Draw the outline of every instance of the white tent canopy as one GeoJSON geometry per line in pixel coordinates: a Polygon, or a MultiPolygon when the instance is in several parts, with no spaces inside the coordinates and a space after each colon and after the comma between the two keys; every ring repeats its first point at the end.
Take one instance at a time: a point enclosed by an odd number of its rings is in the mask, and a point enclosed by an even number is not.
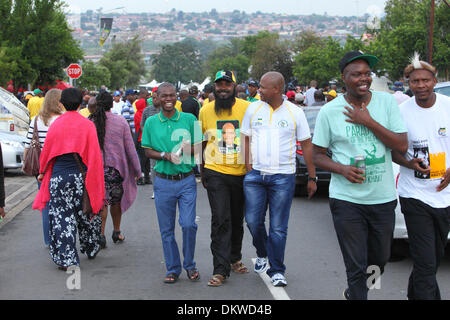
{"type": "Polygon", "coordinates": [[[139,85],[139,87],[148,88],[153,88],[158,86],[162,83],[158,83],[156,80],[152,80],[152,81],[146,84],[139,85]]]}

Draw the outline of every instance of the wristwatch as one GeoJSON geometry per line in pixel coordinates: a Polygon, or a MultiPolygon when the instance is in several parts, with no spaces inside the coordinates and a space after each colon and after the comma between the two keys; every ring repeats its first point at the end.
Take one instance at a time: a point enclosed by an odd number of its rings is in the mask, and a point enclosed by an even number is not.
{"type": "Polygon", "coordinates": [[[160,157],[161,155],[161,160],[164,160],[164,157],[166,153],[165,152],[161,152],[160,157]]]}
{"type": "Polygon", "coordinates": [[[308,181],[313,181],[317,183],[318,179],[317,175],[316,177],[308,177],[308,181]]]}

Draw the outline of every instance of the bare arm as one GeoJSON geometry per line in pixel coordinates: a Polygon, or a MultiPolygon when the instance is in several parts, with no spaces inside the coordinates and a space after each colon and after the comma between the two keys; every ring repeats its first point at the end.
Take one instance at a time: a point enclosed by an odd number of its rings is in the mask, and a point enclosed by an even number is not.
{"type": "Polygon", "coordinates": [[[252,164],[251,145],[251,136],[248,136],[243,134],[244,138],[244,151],[245,165],[248,173],[249,172],[253,170],[252,164]]]}
{"type": "Polygon", "coordinates": [[[343,165],[338,163],[334,161],[326,155],[327,151],[327,148],[320,147],[316,145],[313,145],[313,161],[315,166],[334,173],[342,175],[349,181],[353,183],[358,183],[362,184],[366,178],[363,177],[364,171],[359,169],[354,166],[348,165],[343,165]]]}
{"type": "Polygon", "coordinates": [[[173,153],[165,153],[164,157],[161,157],[161,152],[152,149],[146,148],[145,149],[145,154],[147,158],[149,158],[157,160],[164,160],[169,161],[175,164],[180,164],[181,162],[180,157],[173,153]]]}
{"type": "MultiPolygon", "coordinates": [[[[308,140],[300,141],[303,152],[303,154],[308,172],[309,177],[316,177],[316,172],[313,160],[313,145],[311,141],[311,139],[306,139],[308,140]]],[[[317,190],[317,185],[315,181],[313,181],[309,180],[307,186],[308,198],[311,198],[317,190]]]]}

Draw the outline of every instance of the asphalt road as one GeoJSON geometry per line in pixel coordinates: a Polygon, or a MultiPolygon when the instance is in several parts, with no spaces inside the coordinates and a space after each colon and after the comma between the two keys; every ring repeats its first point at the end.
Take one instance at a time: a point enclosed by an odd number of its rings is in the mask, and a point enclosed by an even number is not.
{"type": "MultiPolygon", "coordinates": [[[[208,287],[207,282],[212,272],[212,257],[210,251],[210,211],[205,189],[198,183],[197,215],[198,223],[196,262],[201,274],[201,280],[195,283],[188,281],[185,271],[177,283],[170,285],[162,283],[165,272],[165,267],[154,203],[151,197],[152,185],[139,186],[138,198],[130,210],[123,215],[122,230],[127,240],[120,244],[113,244],[111,239],[112,223],[109,216],[107,227],[107,248],[99,253],[94,261],[81,254],[80,289],[68,290],[67,281],[73,275],[59,270],[51,260],[43,242],[40,212],[32,211],[30,203],[9,222],[0,224],[0,299],[60,299],[64,300],[91,299],[214,300],[271,300],[277,298],[297,300],[342,300],[342,292],[346,285],[345,270],[329,211],[327,193],[322,191],[311,200],[295,197],[291,212],[285,262],[287,266],[286,274],[288,287],[272,293],[261,277],[252,271],[246,275],[232,274],[224,286],[217,288],[208,287]]],[[[381,289],[370,291],[369,300],[406,300],[406,287],[412,264],[410,258],[388,264],[381,280],[381,289]]],[[[30,183],[33,179],[17,173],[7,173],[7,196],[28,185],[27,192],[19,192],[24,200],[9,209],[13,210],[33,198],[35,190],[30,183]]],[[[450,297],[450,260],[447,256],[442,263],[438,276],[443,300],[450,297]]],[[[256,256],[247,227],[243,241],[243,262],[252,270],[252,259],[256,256]]],[[[181,244],[181,233],[178,225],[176,231],[179,247],[181,244]]]]}

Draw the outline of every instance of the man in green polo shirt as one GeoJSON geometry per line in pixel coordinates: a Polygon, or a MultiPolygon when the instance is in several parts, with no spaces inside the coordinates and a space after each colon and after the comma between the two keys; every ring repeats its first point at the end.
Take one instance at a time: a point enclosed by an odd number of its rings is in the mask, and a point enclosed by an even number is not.
{"type": "Polygon", "coordinates": [[[155,203],[161,235],[167,271],[164,283],[173,283],[177,281],[182,269],[179,252],[174,233],[177,202],[179,209],[179,221],[183,234],[183,254],[184,258],[183,267],[187,272],[188,278],[193,281],[200,280],[200,275],[195,265],[194,257],[197,227],[195,222],[196,214],[196,199],[197,193],[195,177],[193,173],[194,159],[194,153],[201,149],[202,134],[196,118],[191,114],[180,112],[175,109],[176,97],[176,91],[174,85],[167,83],[163,83],[159,87],[157,92],[161,107],[161,112],[147,119],[144,126],[142,137],[142,145],[148,158],[157,160],[154,169],[157,175],[154,183],[155,203]]]}

